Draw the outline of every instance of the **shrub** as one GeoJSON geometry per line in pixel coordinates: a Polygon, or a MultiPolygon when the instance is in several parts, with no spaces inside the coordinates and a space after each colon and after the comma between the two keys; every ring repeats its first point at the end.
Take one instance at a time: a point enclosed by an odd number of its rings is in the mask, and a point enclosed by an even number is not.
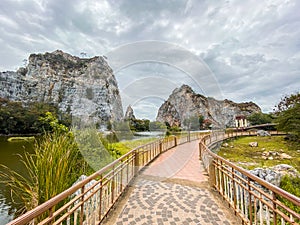
{"type": "Polygon", "coordinates": [[[263,124],[272,123],[273,119],[275,119],[271,116],[273,115],[262,113],[254,113],[252,114],[247,118],[251,124],[252,125],[256,125],[263,124]]]}
{"type": "MultiPolygon", "coordinates": [[[[281,181],[280,186],[282,189],[298,197],[300,197],[300,177],[296,177],[284,176],[281,181]]],[[[300,213],[300,208],[296,206],[292,203],[283,198],[278,198],[282,201],[290,208],[298,213],[300,213]]]]}

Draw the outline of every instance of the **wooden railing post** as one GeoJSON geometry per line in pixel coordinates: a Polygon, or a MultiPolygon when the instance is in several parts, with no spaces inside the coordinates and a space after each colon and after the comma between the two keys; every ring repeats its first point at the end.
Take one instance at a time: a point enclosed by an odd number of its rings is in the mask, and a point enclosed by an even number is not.
{"type": "Polygon", "coordinates": [[[137,149],[134,154],[135,155],[134,160],[134,172],[135,170],[134,174],[137,175],[139,171],[140,161],[139,156],[139,152],[137,149]]]}
{"type": "Polygon", "coordinates": [[[211,187],[215,187],[216,183],[216,172],[214,162],[214,160],[210,160],[212,161],[209,163],[209,183],[211,187]]]}
{"type": "Polygon", "coordinates": [[[100,177],[100,185],[99,196],[100,194],[99,199],[99,221],[103,220],[102,219],[102,206],[103,208],[102,201],[102,187],[103,189],[102,184],[102,174],[100,177]]]}
{"type": "Polygon", "coordinates": [[[49,224],[50,225],[54,224],[53,223],[53,217],[52,219],[53,215],[54,207],[51,207],[49,210],[49,218],[51,218],[51,220],[49,224]]]}
{"type": "MultiPolygon", "coordinates": [[[[80,215],[80,219],[79,224],[81,225],[83,224],[84,216],[84,195],[82,195],[81,200],[80,215]]],[[[85,187],[84,185],[81,189],[81,193],[83,194],[85,189],[85,187]]]]}
{"type": "Polygon", "coordinates": [[[202,160],[202,144],[203,143],[199,142],[199,160],[202,160]]]}
{"type": "Polygon", "coordinates": [[[159,145],[159,154],[161,154],[163,149],[162,144],[162,142],[160,142],[159,145]]]}
{"type": "Polygon", "coordinates": [[[248,204],[249,210],[249,218],[250,224],[253,224],[253,215],[252,202],[251,187],[251,181],[249,177],[248,176],[247,182],[248,180],[248,186],[247,184],[248,188],[248,198],[249,198],[248,203],[249,205],[248,204]]]}
{"type": "Polygon", "coordinates": [[[236,216],[237,203],[237,199],[236,186],[235,177],[235,173],[234,168],[231,169],[232,179],[232,186],[233,202],[234,212],[236,216]]]}
{"type": "Polygon", "coordinates": [[[224,192],[225,190],[224,185],[225,187],[224,177],[223,172],[224,174],[223,167],[223,163],[224,162],[220,161],[220,165],[218,165],[219,169],[220,181],[220,190],[223,198],[224,198],[225,192],[224,192]]]}
{"type": "Polygon", "coordinates": [[[177,138],[178,137],[174,136],[174,146],[177,146],[177,138]]]}
{"type": "Polygon", "coordinates": [[[277,215],[276,211],[277,207],[276,202],[277,197],[276,199],[276,193],[275,195],[274,191],[272,191],[273,203],[273,210],[272,208],[273,212],[273,224],[276,225],[277,225],[277,215]]]}
{"type": "Polygon", "coordinates": [[[112,192],[111,197],[111,201],[112,205],[114,202],[115,188],[115,166],[113,166],[112,177],[111,184],[110,188],[111,186],[111,194],[112,192]]]}

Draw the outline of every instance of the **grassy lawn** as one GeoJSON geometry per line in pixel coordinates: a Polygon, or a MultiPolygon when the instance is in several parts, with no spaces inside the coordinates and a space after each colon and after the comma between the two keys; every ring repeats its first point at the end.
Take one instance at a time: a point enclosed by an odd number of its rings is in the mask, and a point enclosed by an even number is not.
{"type": "Polygon", "coordinates": [[[111,144],[111,148],[115,149],[115,150],[120,152],[122,156],[123,155],[126,154],[126,153],[135,148],[139,146],[141,146],[159,139],[160,138],[154,137],[150,137],[152,138],[147,138],[135,140],[130,140],[113,143],[111,144]]]}
{"type": "Polygon", "coordinates": [[[244,168],[248,169],[252,169],[256,167],[270,167],[279,164],[288,164],[300,171],[300,154],[295,146],[291,146],[286,142],[282,136],[262,137],[252,136],[254,137],[240,137],[236,139],[227,140],[223,144],[228,142],[228,147],[223,147],[223,145],[217,154],[231,161],[244,168]],[[275,159],[265,159],[262,157],[263,152],[269,152],[269,151],[281,153],[285,153],[292,157],[291,159],[281,159],[278,157],[272,157],[275,159]],[[248,142],[258,142],[258,147],[250,147],[248,142]]]}

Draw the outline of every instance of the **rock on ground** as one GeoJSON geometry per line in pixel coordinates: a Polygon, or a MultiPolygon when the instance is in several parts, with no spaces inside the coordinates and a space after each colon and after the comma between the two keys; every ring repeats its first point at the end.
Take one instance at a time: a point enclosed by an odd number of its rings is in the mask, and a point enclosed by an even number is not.
{"type": "Polygon", "coordinates": [[[257,132],[257,136],[271,136],[269,132],[264,130],[258,130],[257,132]]]}
{"type": "Polygon", "coordinates": [[[250,142],[249,145],[251,147],[258,147],[258,142],[250,142]]]}

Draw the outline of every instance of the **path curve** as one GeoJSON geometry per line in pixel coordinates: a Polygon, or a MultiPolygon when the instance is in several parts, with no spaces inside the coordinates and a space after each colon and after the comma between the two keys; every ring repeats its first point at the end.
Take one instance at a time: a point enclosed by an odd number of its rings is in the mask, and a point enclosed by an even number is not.
{"type": "Polygon", "coordinates": [[[148,166],[141,173],[122,198],[117,204],[115,209],[109,214],[104,224],[129,225],[134,224],[140,225],[153,224],[161,225],[166,224],[174,225],[179,224],[211,224],[215,225],[220,224],[235,224],[237,225],[241,223],[232,215],[232,211],[228,209],[213,191],[209,188],[207,175],[203,168],[202,163],[199,159],[198,150],[198,140],[180,145],[162,154],[148,166]]]}

